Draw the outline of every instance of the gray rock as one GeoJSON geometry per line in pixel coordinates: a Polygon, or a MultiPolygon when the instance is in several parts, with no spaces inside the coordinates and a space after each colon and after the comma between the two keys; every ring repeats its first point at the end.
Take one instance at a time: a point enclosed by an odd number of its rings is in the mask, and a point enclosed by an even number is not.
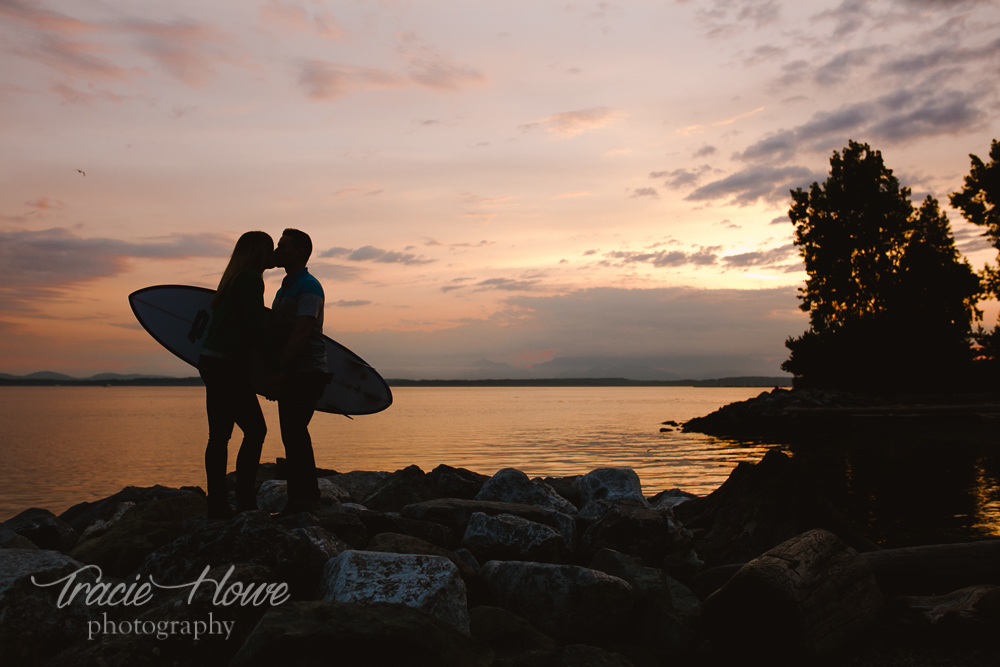
{"type": "Polygon", "coordinates": [[[0,549],[27,549],[36,550],[39,548],[35,544],[28,539],[8,529],[0,527],[0,549]]]}
{"type": "MultiPolygon", "coordinates": [[[[271,513],[280,513],[287,505],[287,480],[269,480],[262,483],[257,495],[257,508],[271,513]]],[[[322,504],[339,510],[340,500],[349,498],[349,494],[327,478],[317,478],[322,504]]]]}
{"type": "Polygon", "coordinates": [[[139,505],[152,500],[162,500],[178,496],[194,494],[204,497],[204,492],[196,487],[175,488],[156,485],[152,487],[142,487],[128,486],[111,496],[97,501],[80,503],[70,508],[61,514],[59,518],[67,523],[78,533],[83,534],[92,523],[99,520],[106,520],[115,514],[122,503],[130,502],[139,505]]]}
{"type": "Polygon", "coordinates": [[[584,558],[588,560],[604,547],[641,558],[646,565],[662,567],[667,557],[679,557],[683,559],[690,551],[692,535],[673,520],[670,510],[653,510],[626,504],[616,504],[595,523],[588,528],[581,539],[580,550],[584,558]]]}
{"type": "Polygon", "coordinates": [[[401,604],[421,610],[465,633],[470,632],[465,585],[456,567],[449,559],[439,556],[409,555],[374,552],[347,551],[329,561],[324,568],[320,586],[320,597],[324,600],[338,602],[360,602],[368,604],[382,602],[401,604]]]}
{"type": "Polygon", "coordinates": [[[183,493],[146,501],[127,510],[120,519],[112,524],[104,534],[79,544],[69,555],[80,561],[99,565],[106,574],[124,578],[138,568],[149,554],[173,540],[180,534],[184,520],[204,517],[207,507],[205,497],[192,493],[183,493]]]}
{"type": "Polygon", "coordinates": [[[110,528],[118,522],[131,509],[137,505],[134,501],[124,501],[115,506],[109,515],[95,520],[88,525],[85,530],[81,533],[79,542],[81,543],[106,534],[110,528]]]}
{"type": "Polygon", "coordinates": [[[433,485],[426,474],[417,465],[412,465],[394,472],[390,475],[370,494],[361,501],[364,506],[372,510],[383,512],[398,512],[406,505],[434,499],[435,491],[433,485]]]}
{"type": "Polygon", "coordinates": [[[447,498],[474,499],[485,483],[489,480],[489,476],[477,473],[461,468],[456,468],[441,464],[428,473],[428,480],[434,488],[436,497],[447,498]]]}
{"type": "Polygon", "coordinates": [[[691,499],[697,498],[697,496],[678,488],[663,491],[655,495],[649,499],[649,505],[654,509],[665,509],[672,508],[691,499]]]}
{"type": "Polygon", "coordinates": [[[166,585],[178,585],[196,581],[206,566],[243,563],[265,567],[277,576],[276,583],[286,583],[295,598],[313,598],[324,562],[328,560],[324,549],[315,545],[309,536],[295,532],[271,519],[266,512],[258,510],[239,513],[232,521],[191,520],[185,532],[171,542],[157,549],[146,558],[138,572],[142,577],[151,576],[156,582],[166,585]]]}
{"type": "Polygon", "coordinates": [[[577,484],[579,490],[581,503],[585,505],[596,500],[632,500],[638,502],[644,506],[649,506],[642,493],[641,482],[634,470],[627,468],[616,468],[608,467],[596,469],[579,478],[577,484]]]}
{"type": "Polygon", "coordinates": [[[511,561],[490,561],[483,566],[481,574],[491,592],[503,607],[527,620],[539,630],[556,638],[568,641],[590,641],[612,636],[626,619],[632,604],[632,587],[625,581],[598,571],[574,565],[561,565],[511,561]]]}
{"type": "Polygon", "coordinates": [[[48,510],[39,508],[31,508],[0,524],[4,528],[8,529],[29,540],[39,548],[63,552],[67,552],[75,546],[79,539],[78,533],[68,524],[61,520],[48,510]]]}
{"type": "Polygon", "coordinates": [[[472,515],[462,540],[462,545],[474,553],[480,561],[499,560],[511,560],[556,563],[568,562],[571,558],[572,554],[563,536],[551,527],[510,514],[500,514],[493,516],[478,512],[472,515]]]}
{"type": "Polygon", "coordinates": [[[351,502],[360,504],[362,500],[368,496],[382,483],[389,477],[390,473],[383,471],[352,471],[327,478],[348,494],[351,502]]]}
{"type": "Polygon", "coordinates": [[[88,623],[99,616],[101,609],[87,605],[83,596],[85,592],[69,601],[74,585],[79,583],[94,584],[97,580],[97,571],[56,551],[31,549],[2,549],[0,553],[0,665],[35,664],[85,637],[88,623]],[[59,599],[67,584],[71,584],[61,604],[59,599]],[[77,573],[72,582],[59,580],[77,573]]]}
{"type": "Polygon", "coordinates": [[[376,512],[363,508],[350,508],[350,513],[361,521],[370,536],[380,533],[399,533],[412,536],[446,549],[450,549],[457,545],[458,539],[452,529],[446,526],[436,523],[408,518],[393,513],[376,512]]]}
{"type": "Polygon", "coordinates": [[[290,602],[268,611],[230,663],[231,667],[272,667],[276,665],[300,666],[333,664],[342,665],[405,665],[447,667],[489,667],[493,662],[493,652],[483,643],[425,613],[404,605],[379,603],[365,604],[318,601],[314,602],[290,602]]]}
{"type": "Polygon", "coordinates": [[[592,568],[622,579],[633,587],[635,602],[628,628],[634,638],[649,649],[661,660],[677,658],[692,647],[695,640],[695,623],[700,613],[700,606],[693,594],[682,585],[669,577],[659,568],[645,567],[639,559],[606,548],[597,553],[591,563],[592,568]],[[674,591],[682,598],[679,602],[685,606],[682,613],[674,601],[674,591]],[[691,602],[692,597],[696,606],[692,613],[691,602]]]}
{"type": "Polygon", "coordinates": [[[488,515],[510,514],[550,526],[562,534],[568,545],[575,545],[576,529],[574,516],[546,508],[530,505],[490,501],[451,499],[437,499],[405,506],[402,513],[404,517],[439,523],[450,527],[458,534],[463,534],[473,514],[479,511],[488,515]]]}
{"type": "Polygon", "coordinates": [[[368,543],[364,550],[369,551],[389,553],[440,556],[447,558],[458,568],[463,580],[475,574],[464,561],[460,559],[452,552],[439,546],[410,535],[386,532],[375,535],[368,543]]]}
{"type": "Polygon", "coordinates": [[[293,528],[292,532],[296,534],[301,534],[311,541],[312,543],[327,559],[336,557],[341,553],[350,549],[351,547],[335,535],[331,534],[321,527],[313,525],[297,528],[293,528]]]}
{"type": "Polygon", "coordinates": [[[494,652],[497,658],[505,658],[531,651],[551,651],[557,649],[557,643],[551,638],[540,632],[524,619],[503,608],[483,605],[470,610],[470,624],[472,635],[487,644],[494,652]]]}
{"type": "Polygon", "coordinates": [[[577,507],[555,492],[550,486],[539,480],[531,480],[522,472],[513,468],[506,468],[495,473],[482,487],[474,499],[481,501],[491,501],[533,505],[550,509],[567,514],[576,514],[577,507]]]}

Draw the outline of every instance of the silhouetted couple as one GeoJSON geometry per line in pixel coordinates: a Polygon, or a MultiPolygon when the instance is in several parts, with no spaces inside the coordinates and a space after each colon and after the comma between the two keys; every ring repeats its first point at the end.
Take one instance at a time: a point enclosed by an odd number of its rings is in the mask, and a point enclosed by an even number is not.
{"type": "Polygon", "coordinates": [[[265,396],[278,402],[280,429],[285,452],[288,501],[284,513],[319,509],[320,503],[314,456],[308,425],[328,381],[325,345],[322,334],[324,298],[322,286],[305,268],[313,247],[308,235],[298,230],[285,229],[276,247],[266,232],[254,231],[243,234],[237,243],[212,301],[213,314],[199,361],[199,372],[205,383],[209,433],[205,456],[209,518],[228,518],[234,513],[228,501],[226,478],[229,442],[235,424],[244,432],[236,463],[236,512],[256,509],[256,474],[267,429],[254,386],[254,378],[266,382],[265,396]],[[263,271],[279,266],[287,273],[272,305],[273,319],[270,323],[263,300],[264,290],[263,271]]]}

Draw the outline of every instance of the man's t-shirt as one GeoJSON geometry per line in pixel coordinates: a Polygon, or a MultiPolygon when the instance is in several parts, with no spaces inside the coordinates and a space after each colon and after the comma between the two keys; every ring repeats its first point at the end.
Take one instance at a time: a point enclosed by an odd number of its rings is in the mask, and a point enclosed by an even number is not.
{"type": "Polygon", "coordinates": [[[283,343],[291,331],[298,316],[308,316],[316,318],[312,331],[300,351],[287,370],[294,372],[327,372],[326,348],[322,333],[325,295],[319,281],[304,268],[294,275],[286,276],[275,296],[272,309],[276,316],[279,343],[283,343]]]}

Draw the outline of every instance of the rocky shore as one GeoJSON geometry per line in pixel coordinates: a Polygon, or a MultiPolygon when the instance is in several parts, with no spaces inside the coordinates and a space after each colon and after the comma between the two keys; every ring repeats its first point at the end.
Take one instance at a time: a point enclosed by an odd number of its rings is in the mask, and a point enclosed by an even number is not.
{"type": "Polygon", "coordinates": [[[895,431],[910,430],[917,432],[940,429],[952,436],[995,439],[995,427],[1000,415],[1000,394],[892,395],[854,393],[835,390],[810,390],[775,388],[750,399],[729,404],[708,415],[688,420],[682,426],[684,431],[735,439],[786,442],[820,437],[848,435],[882,425],[895,431]]]}
{"type": "Polygon", "coordinates": [[[1000,622],[1000,540],[881,551],[838,514],[794,460],[775,448],[755,465],[741,463],[714,493],[698,498],[677,489],[646,497],[634,470],[605,468],[574,477],[531,479],[515,468],[488,476],[442,465],[427,473],[414,466],[393,472],[322,472],[323,509],[283,516],[285,499],[282,461],[260,467],[258,509],[223,520],[207,520],[204,494],[199,488],[131,487],[97,502],[82,503],[57,516],[44,509],[30,509],[0,524],[0,665],[429,665],[528,667],[779,664],[796,665],[1000,665],[995,639],[1000,622]]]}

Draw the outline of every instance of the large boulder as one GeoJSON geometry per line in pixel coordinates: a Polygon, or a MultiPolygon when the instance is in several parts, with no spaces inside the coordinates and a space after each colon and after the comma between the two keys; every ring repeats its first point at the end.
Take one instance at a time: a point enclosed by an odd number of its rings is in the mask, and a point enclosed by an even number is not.
{"type": "Polygon", "coordinates": [[[492,516],[500,514],[510,514],[552,527],[561,534],[569,545],[575,544],[576,532],[576,522],[572,515],[541,507],[530,505],[491,501],[451,499],[437,499],[413,504],[404,507],[402,513],[404,517],[443,524],[451,528],[458,534],[463,535],[473,514],[479,512],[492,516]]]}
{"type": "Polygon", "coordinates": [[[449,559],[458,569],[464,581],[475,575],[473,569],[453,552],[434,544],[410,535],[386,532],[375,535],[368,543],[364,550],[368,551],[401,554],[441,556],[449,559]]]}
{"type": "Polygon", "coordinates": [[[500,470],[484,483],[474,500],[501,502],[539,506],[566,514],[575,514],[577,509],[573,504],[555,492],[550,486],[539,480],[531,480],[522,472],[514,468],[506,468],[500,470]]]}
{"type": "Polygon", "coordinates": [[[647,502],[643,495],[640,479],[636,472],[629,468],[621,468],[607,467],[596,469],[584,475],[577,480],[580,500],[583,506],[593,501],[600,500],[632,500],[646,506],[647,502]]]}
{"type": "Polygon", "coordinates": [[[78,533],[68,524],[61,520],[48,510],[39,508],[31,508],[2,523],[0,527],[7,529],[27,539],[41,549],[68,552],[74,547],[79,539],[78,533]]]}
{"type": "Polygon", "coordinates": [[[0,549],[39,549],[36,545],[28,539],[6,528],[0,527],[0,549]]]}
{"type": "Polygon", "coordinates": [[[674,514],[685,527],[695,532],[694,548],[700,558],[712,566],[733,563],[745,563],[789,539],[811,529],[822,528],[834,533],[843,541],[859,551],[870,551],[878,548],[857,532],[846,520],[821,494],[814,476],[798,459],[791,458],[779,449],[773,448],[756,464],[740,462],[724,483],[709,495],[689,500],[673,507],[674,514]]]}
{"type": "Polygon", "coordinates": [[[206,567],[215,567],[227,564],[245,563],[264,567],[274,573],[278,581],[287,584],[296,598],[313,598],[324,562],[328,561],[327,550],[314,544],[310,536],[281,525],[269,517],[267,513],[259,511],[241,512],[231,521],[192,520],[188,531],[150,554],[142,564],[139,573],[144,578],[150,575],[158,584],[179,585],[195,581],[206,567]]]}
{"type": "Polygon", "coordinates": [[[718,590],[704,602],[703,621],[714,655],[725,664],[816,664],[870,629],[881,613],[884,600],[870,565],[861,555],[828,531],[812,530],[786,541],[743,566],[718,590]]]}
{"type": "Polygon", "coordinates": [[[405,605],[380,603],[291,602],[269,610],[230,663],[231,667],[271,667],[278,664],[293,667],[332,664],[355,665],[411,665],[415,667],[487,667],[493,663],[493,652],[483,643],[426,613],[405,605]]]}
{"type": "Polygon", "coordinates": [[[91,525],[98,521],[107,523],[109,519],[119,512],[122,504],[138,505],[149,501],[166,499],[172,497],[194,493],[204,497],[204,492],[196,487],[173,488],[160,485],[149,487],[128,486],[111,496],[96,501],[80,503],[71,507],[58,517],[75,529],[79,534],[83,535],[91,525]]]}
{"type": "Polygon", "coordinates": [[[45,658],[74,643],[86,638],[88,624],[100,617],[101,608],[85,604],[86,591],[73,597],[73,590],[76,584],[92,585],[97,582],[97,571],[63,554],[49,550],[25,549],[2,549],[0,553],[0,665],[35,665],[45,658]]]}
{"type": "Polygon", "coordinates": [[[463,468],[455,468],[441,463],[427,475],[427,479],[433,486],[435,497],[444,498],[474,499],[485,483],[489,480],[489,476],[473,472],[463,468]]]}
{"type": "Polygon", "coordinates": [[[690,551],[692,535],[674,520],[671,510],[652,510],[624,502],[609,502],[603,516],[587,529],[581,539],[580,551],[586,562],[602,549],[609,549],[641,558],[648,566],[663,567],[668,557],[677,557],[683,560],[690,551]]]}
{"type": "Polygon", "coordinates": [[[347,551],[327,562],[324,568],[320,588],[320,597],[326,601],[371,603],[384,602],[401,604],[419,609],[466,634],[470,631],[465,586],[456,566],[446,557],[375,552],[347,551]]]}
{"type": "Polygon", "coordinates": [[[124,501],[110,508],[107,514],[91,522],[81,534],[78,546],[84,542],[101,536],[105,534],[117,523],[123,518],[126,513],[136,506],[137,503],[130,501],[124,501]]]}
{"type": "Polygon", "coordinates": [[[929,630],[944,635],[951,635],[962,641],[986,644],[988,642],[994,643],[1000,626],[1000,585],[981,584],[967,587],[944,595],[924,596],[900,596],[891,601],[893,611],[898,617],[925,632],[929,630]]]}
{"type": "Polygon", "coordinates": [[[437,545],[446,549],[450,549],[456,546],[458,541],[454,530],[447,526],[437,523],[409,518],[393,513],[378,512],[354,506],[344,506],[348,512],[359,519],[370,536],[386,532],[406,534],[437,545]]]}
{"type": "Polygon", "coordinates": [[[490,561],[483,566],[481,574],[491,593],[502,607],[527,620],[539,630],[557,639],[571,642],[600,640],[613,636],[625,621],[632,606],[633,588],[625,581],[598,571],[578,566],[511,561],[490,561]]]}
{"type": "Polygon", "coordinates": [[[499,560],[510,560],[561,563],[571,561],[572,553],[563,536],[552,527],[509,514],[500,514],[492,516],[479,512],[472,515],[462,540],[462,546],[469,549],[480,561],[499,560]]]}
{"type": "MultiPolygon", "coordinates": [[[[271,513],[278,513],[284,510],[287,505],[287,480],[276,480],[263,481],[257,493],[256,502],[258,508],[271,513]]],[[[326,505],[335,508],[341,503],[350,499],[349,494],[327,478],[318,478],[317,481],[320,492],[321,502],[326,505]]]]}
{"type": "Polygon", "coordinates": [[[70,553],[75,559],[100,566],[106,574],[123,578],[139,568],[149,554],[175,539],[181,532],[183,522],[188,519],[205,515],[207,508],[205,497],[192,493],[182,493],[155,500],[150,500],[134,506],[130,509],[102,535],[81,543],[70,553]]]}
{"type": "Polygon", "coordinates": [[[296,513],[276,520],[280,525],[291,530],[299,528],[319,527],[331,535],[335,536],[355,549],[363,548],[367,542],[371,533],[357,515],[351,511],[346,511],[347,505],[343,505],[339,508],[326,507],[316,511],[296,513]]]}
{"type": "Polygon", "coordinates": [[[634,605],[628,625],[630,637],[650,649],[659,659],[664,660],[682,655],[693,646],[696,634],[696,624],[700,611],[700,605],[694,595],[681,584],[667,576],[662,569],[644,566],[639,559],[604,548],[596,554],[590,565],[594,569],[619,578],[629,583],[634,590],[634,605]]]}
{"type": "Polygon", "coordinates": [[[389,477],[390,473],[383,471],[353,471],[330,476],[327,479],[349,494],[350,502],[359,503],[370,494],[383,482],[389,477]]]}
{"type": "Polygon", "coordinates": [[[417,465],[411,465],[406,468],[393,472],[366,497],[360,503],[369,509],[381,512],[400,512],[405,505],[433,499],[435,495],[434,487],[427,475],[417,465]]]}
{"type": "Polygon", "coordinates": [[[539,631],[524,619],[503,608],[483,605],[470,609],[470,626],[472,635],[487,644],[494,652],[498,659],[508,658],[530,651],[551,651],[557,649],[557,642],[539,631]]]}

